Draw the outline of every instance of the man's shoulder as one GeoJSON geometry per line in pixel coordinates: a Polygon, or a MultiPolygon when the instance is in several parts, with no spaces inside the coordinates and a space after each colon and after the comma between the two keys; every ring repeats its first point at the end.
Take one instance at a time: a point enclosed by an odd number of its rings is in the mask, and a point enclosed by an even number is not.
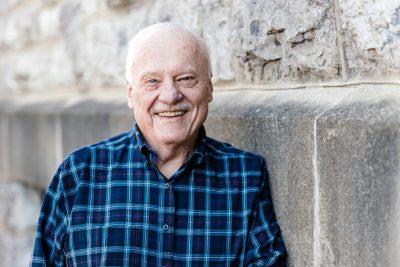
{"type": "Polygon", "coordinates": [[[230,158],[228,159],[234,158],[247,160],[258,161],[260,162],[264,160],[264,157],[255,153],[248,151],[244,150],[229,143],[220,141],[210,137],[206,137],[206,140],[207,154],[219,158],[230,158]]]}
{"type": "Polygon", "coordinates": [[[120,155],[125,153],[126,149],[130,147],[134,148],[134,142],[131,142],[132,133],[128,131],[106,139],[100,142],[85,146],[75,150],[68,154],[59,166],[53,178],[50,183],[49,189],[55,192],[58,190],[62,190],[68,198],[68,202],[71,207],[81,182],[87,182],[92,177],[92,173],[103,177],[105,174],[114,163],[116,158],[121,159],[120,155]]]}

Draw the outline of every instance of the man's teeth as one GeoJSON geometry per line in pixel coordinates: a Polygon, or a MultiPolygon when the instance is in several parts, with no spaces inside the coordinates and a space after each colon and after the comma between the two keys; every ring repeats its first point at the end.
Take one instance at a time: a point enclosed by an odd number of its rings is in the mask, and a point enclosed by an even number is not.
{"type": "Polygon", "coordinates": [[[170,112],[162,112],[158,113],[159,116],[166,117],[170,117],[182,115],[186,112],[182,111],[172,111],[170,112]]]}

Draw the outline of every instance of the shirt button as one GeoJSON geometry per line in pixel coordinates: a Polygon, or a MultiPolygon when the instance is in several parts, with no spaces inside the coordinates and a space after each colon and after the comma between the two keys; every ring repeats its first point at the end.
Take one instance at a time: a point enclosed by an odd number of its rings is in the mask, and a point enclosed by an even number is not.
{"type": "Polygon", "coordinates": [[[164,186],[165,189],[169,189],[171,187],[169,183],[165,183],[164,186]]]}
{"type": "Polygon", "coordinates": [[[169,225],[168,224],[164,224],[163,227],[164,232],[165,231],[169,229],[169,225]]]}

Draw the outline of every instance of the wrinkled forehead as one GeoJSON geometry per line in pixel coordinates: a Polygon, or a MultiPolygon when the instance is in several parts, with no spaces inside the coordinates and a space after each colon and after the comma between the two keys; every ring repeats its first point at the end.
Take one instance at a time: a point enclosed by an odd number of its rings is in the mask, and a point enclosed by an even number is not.
{"type": "Polygon", "coordinates": [[[178,70],[188,69],[195,70],[199,72],[207,71],[207,60],[201,47],[196,39],[187,34],[178,32],[171,32],[167,33],[152,33],[151,35],[145,36],[137,42],[133,62],[133,73],[148,71],[167,70],[178,70]]]}

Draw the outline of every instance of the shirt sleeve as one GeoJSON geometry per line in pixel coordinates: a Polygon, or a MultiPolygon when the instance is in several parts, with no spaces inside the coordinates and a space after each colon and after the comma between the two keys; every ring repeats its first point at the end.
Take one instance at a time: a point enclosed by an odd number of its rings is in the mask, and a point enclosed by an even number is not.
{"type": "Polygon", "coordinates": [[[281,231],[276,219],[271,196],[265,159],[262,159],[262,171],[263,179],[262,190],[259,197],[258,202],[253,213],[253,222],[249,233],[245,251],[245,266],[286,266],[286,258],[287,252],[283,241],[281,237],[281,231]]]}
{"type": "Polygon", "coordinates": [[[62,181],[62,168],[60,167],[57,171],[51,182],[43,201],[39,217],[37,232],[34,247],[31,263],[32,267],[41,266],[64,266],[63,242],[67,223],[66,208],[67,203],[62,181]]]}

